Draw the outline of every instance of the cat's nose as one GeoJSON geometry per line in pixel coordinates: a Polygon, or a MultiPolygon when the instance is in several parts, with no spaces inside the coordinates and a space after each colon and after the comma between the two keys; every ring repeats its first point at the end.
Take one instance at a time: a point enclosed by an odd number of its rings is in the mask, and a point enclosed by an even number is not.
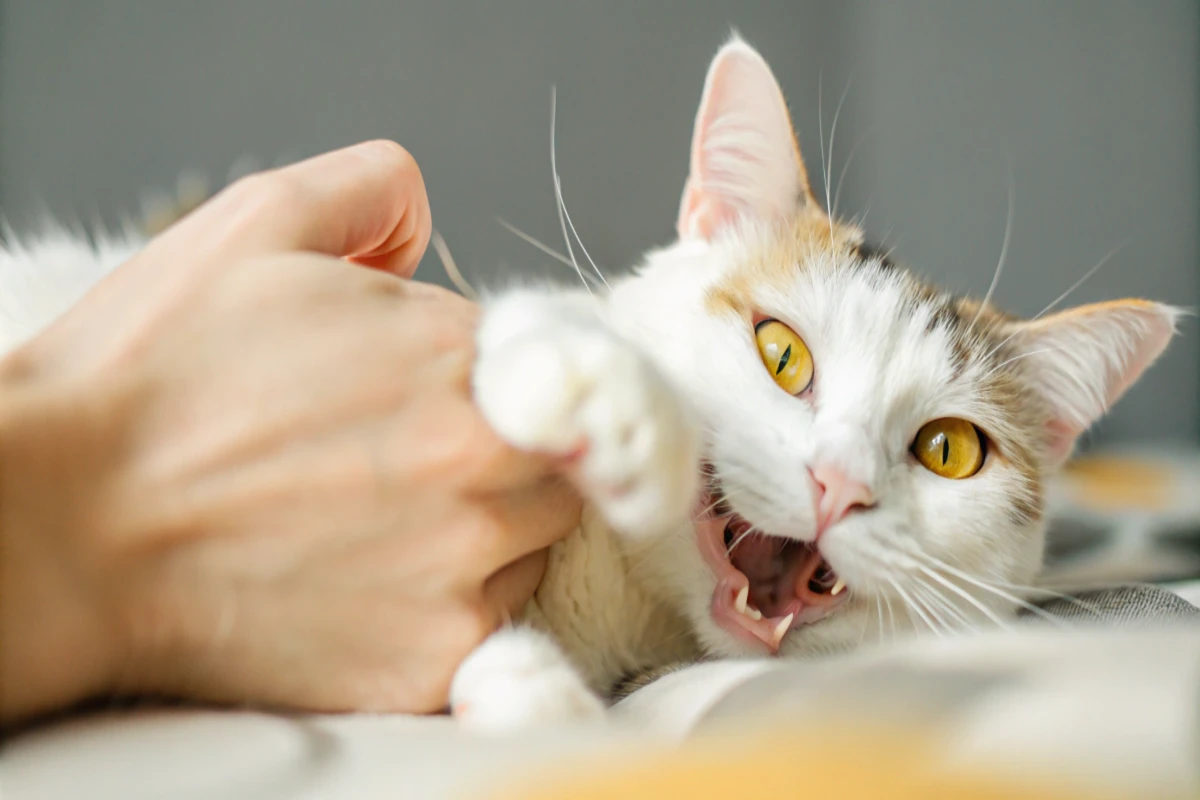
{"type": "Polygon", "coordinates": [[[872,507],[875,501],[870,487],[863,483],[849,478],[844,470],[828,464],[821,464],[809,470],[818,493],[814,499],[817,513],[817,536],[818,540],[825,531],[853,511],[872,507]]]}

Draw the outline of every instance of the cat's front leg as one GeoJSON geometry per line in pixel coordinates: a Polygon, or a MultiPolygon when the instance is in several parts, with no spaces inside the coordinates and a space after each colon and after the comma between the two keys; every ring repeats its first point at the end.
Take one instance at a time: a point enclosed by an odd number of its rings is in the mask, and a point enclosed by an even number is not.
{"type": "Polygon", "coordinates": [[[563,653],[548,636],[529,627],[505,628],[494,634],[467,657],[456,672],[450,689],[451,712],[465,728],[483,733],[503,733],[540,725],[603,718],[605,705],[588,687],[563,653]]]}
{"type": "Polygon", "coordinates": [[[474,373],[475,398],[485,416],[498,433],[516,447],[562,456],[584,494],[616,529],[628,535],[645,535],[688,520],[698,485],[699,434],[687,404],[642,352],[603,324],[590,297],[521,292],[502,297],[487,308],[478,337],[479,354],[474,373]]]}

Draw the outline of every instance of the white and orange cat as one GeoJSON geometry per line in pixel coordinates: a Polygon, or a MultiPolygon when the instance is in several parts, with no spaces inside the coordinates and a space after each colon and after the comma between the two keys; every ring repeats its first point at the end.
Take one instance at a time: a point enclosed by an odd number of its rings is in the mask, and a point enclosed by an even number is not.
{"type": "Polygon", "coordinates": [[[452,702],[464,721],[492,729],[601,712],[601,697],[624,675],[706,656],[820,655],[893,633],[991,624],[1012,613],[1040,566],[1043,547],[1043,482],[1070,452],[1075,440],[1162,352],[1175,330],[1175,310],[1136,299],[1084,307],[1026,322],[931,287],[864,249],[862,230],[832,219],[813,196],[782,93],[763,57],[735,37],[710,66],[695,127],[674,245],[649,253],[636,271],[603,293],[514,290],[489,302],[480,331],[474,382],[477,401],[496,431],[517,447],[571,456],[573,476],[591,504],[579,530],[552,550],[548,571],[521,624],[497,633],[462,664],[452,687],[452,702]]]}
{"type": "MultiPolygon", "coordinates": [[[[488,300],[479,334],[474,396],[489,421],[513,446],[562,456],[589,503],[578,531],[552,548],[546,577],[518,623],[493,635],[463,663],[452,685],[452,707],[465,723],[489,731],[602,713],[612,686],[629,674],[709,657],[816,655],[905,632],[935,631],[1000,622],[1018,606],[1042,559],[1044,480],[1069,454],[1075,441],[1163,351],[1174,331],[1176,310],[1139,299],[1104,303],[1023,322],[927,285],[866,249],[861,230],[830,218],[811,191],[784,99],[765,60],[736,38],[721,50],[710,67],[698,115],[674,245],[649,253],[636,271],[602,292],[522,289],[488,300]]],[[[0,347],[7,348],[50,320],[139,244],[124,240],[97,248],[62,234],[19,249],[0,250],[0,347]]]]}

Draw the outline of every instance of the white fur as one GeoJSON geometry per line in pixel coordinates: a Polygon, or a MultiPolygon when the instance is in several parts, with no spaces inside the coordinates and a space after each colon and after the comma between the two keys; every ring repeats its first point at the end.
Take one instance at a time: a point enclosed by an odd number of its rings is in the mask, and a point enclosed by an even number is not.
{"type": "Polygon", "coordinates": [[[514,293],[490,305],[478,335],[479,353],[474,373],[475,395],[483,413],[502,436],[519,447],[565,456],[582,447],[573,470],[611,523],[631,534],[655,533],[677,522],[688,510],[696,491],[699,441],[690,410],[638,350],[619,339],[592,311],[587,296],[514,293]]]}
{"type": "Polygon", "coordinates": [[[114,268],[132,256],[143,244],[141,238],[131,231],[118,234],[97,234],[91,243],[84,235],[49,224],[41,233],[27,240],[18,238],[12,230],[3,230],[4,247],[0,247],[0,353],[5,353],[43,329],[73,305],[93,285],[114,268]]]}
{"type": "Polygon", "coordinates": [[[527,628],[505,629],[489,638],[487,646],[476,649],[460,666],[456,674],[452,706],[454,715],[467,727],[484,733],[533,725],[602,717],[605,707],[546,634],[527,628]]]}

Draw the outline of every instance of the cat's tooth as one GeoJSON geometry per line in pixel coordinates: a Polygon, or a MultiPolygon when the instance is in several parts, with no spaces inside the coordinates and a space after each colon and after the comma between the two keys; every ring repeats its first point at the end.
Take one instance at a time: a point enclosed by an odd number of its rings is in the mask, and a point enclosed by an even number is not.
{"type": "Polygon", "coordinates": [[[842,592],[846,587],[845,581],[840,577],[838,577],[830,592],[831,596],[836,596],[842,592]]]}
{"type": "Polygon", "coordinates": [[[742,613],[754,621],[760,621],[763,617],[762,613],[758,609],[751,606],[748,606],[742,613]]]}
{"type": "Polygon", "coordinates": [[[735,608],[739,613],[749,615],[747,614],[748,604],[748,584],[740,590],[735,600],[735,608]]]}
{"type": "Polygon", "coordinates": [[[794,618],[794,613],[791,613],[780,622],[773,631],[773,637],[774,646],[778,647],[784,636],[787,633],[794,618]]]}

